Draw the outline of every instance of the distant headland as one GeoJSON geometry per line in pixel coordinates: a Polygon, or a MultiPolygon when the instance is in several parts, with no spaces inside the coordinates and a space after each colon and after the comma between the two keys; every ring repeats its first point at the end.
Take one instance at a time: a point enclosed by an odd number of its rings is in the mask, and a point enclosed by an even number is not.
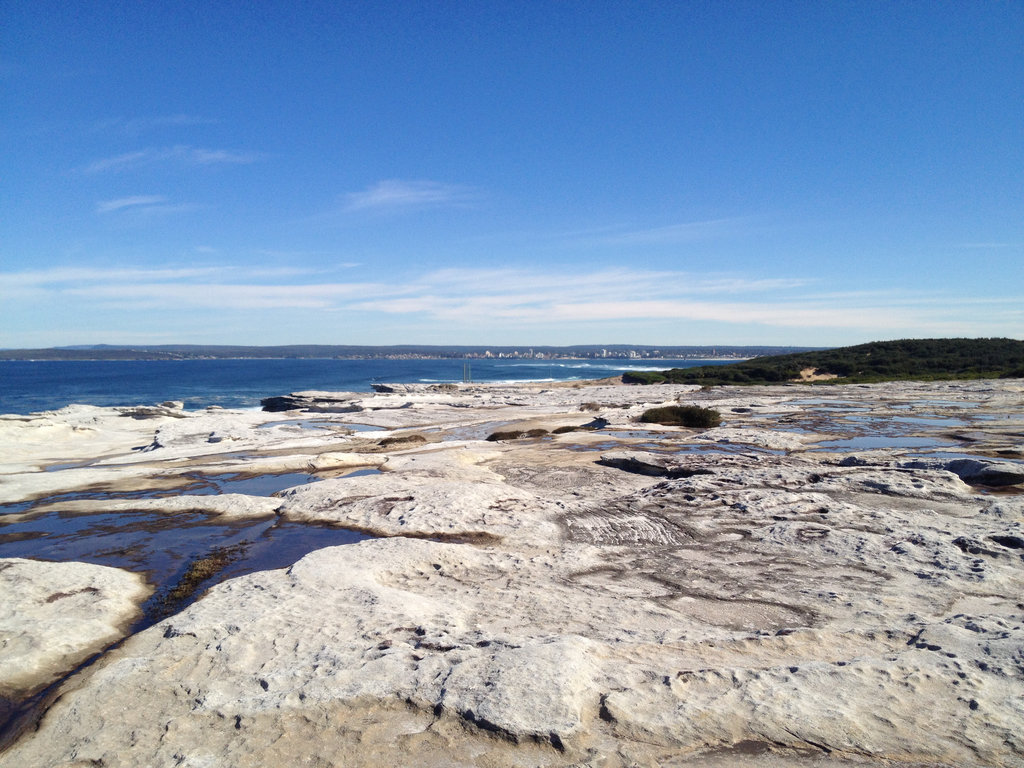
{"type": "Polygon", "coordinates": [[[807,351],[819,348],[788,346],[652,346],[615,344],[601,345],[545,346],[453,346],[407,345],[380,346],[330,345],[241,346],[231,345],[101,345],[71,346],[36,349],[14,349],[0,350],[0,360],[171,360],[194,359],[317,359],[332,358],[355,359],[435,359],[440,358],[493,359],[742,359],[807,351]]]}
{"type": "Polygon", "coordinates": [[[941,338],[937,339],[908,339],[868,343],[854,346],[779,355],[726,365],[679,368],[659,372],[649,371],[626,372],[623,377],[624,383],[641,384],[668,383],[710,386],[736,384],[768,384],[792,381],[815,382],[858,383],[905,380],[938,380],[1024,377],[1024,341],[1006,338],[941,338]]]}

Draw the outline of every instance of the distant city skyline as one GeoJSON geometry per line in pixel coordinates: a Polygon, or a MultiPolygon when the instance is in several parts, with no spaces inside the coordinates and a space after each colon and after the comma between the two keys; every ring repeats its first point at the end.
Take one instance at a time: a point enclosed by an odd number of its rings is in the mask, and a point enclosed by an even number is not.
{"type": "Polygon", "coordinates": [[[0,349],[0,360],[117,360],[140,359],[326,359],[330,358],[375,359],[452,358],[471,359],[740,359],[807,351],[814,348],[790,346],[667,346],[660,348],[641,345],[497,346],[452,345],[396,345],[374,346],[348,345],[295,345],[273,346],[213,345],[115,345],[100,344],[34,349],[28,348],[0,349]]]}
{"type": "Polygon", "coordinates": [[[138,4],[41,2],[0,5],[0,138],[0,349],[87,344],[294,344],[558,346],[582,344],[834,346],[909,337],[1024,337],[1024,3],[604,2],[138,4]]]}

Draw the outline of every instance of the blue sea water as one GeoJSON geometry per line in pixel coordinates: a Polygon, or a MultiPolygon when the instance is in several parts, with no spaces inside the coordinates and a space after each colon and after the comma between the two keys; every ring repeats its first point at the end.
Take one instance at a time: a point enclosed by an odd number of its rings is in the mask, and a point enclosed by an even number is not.
{"type": "Polygon", "coordinates": [[[214,405],[231,408],[258,407],[262,398],[307,390],[346,391],[371,391],[373,383],[437,383],[462,381],[467,371],[475,382],[595,379],[618,375],[626,371],[653,370],[729,362],[697,360],[650,360],[368,359],[200,359],[173,361],[0,361],[0,413],[21,414],[55,409],[74,403],[108,406],[128,406],[182,400],[188,410],[214,405]]]}

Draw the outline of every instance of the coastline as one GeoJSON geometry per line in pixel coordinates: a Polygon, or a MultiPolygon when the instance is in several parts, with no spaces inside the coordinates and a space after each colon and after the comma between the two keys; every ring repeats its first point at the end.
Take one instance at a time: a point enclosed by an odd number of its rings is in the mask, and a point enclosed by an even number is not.
{"type": "MultiPolygon", "coordinates": [[[[1020,381],[697,389],[674,385],[631,387],[607,380],[397,386],[395,392],[310,393],[285,412],[72,406],[59,412],[0,418],[1,521],[0,560],[16,610],[3,617],[0,632],[33,660],[34,680],[0,676],[0,696],[21,701],[56,683],[53,700],[24,715],[34,723],[0,757],[0,767],[94,759],[110,765],[294,763],[315,746],[322,765],[449,764],[453,757],[493,765],[804,765],[822,755],[836,765],[1013,764],[1024,761],[1024,745],[1012,724],[1021,720],[1024,567],[1024,421],[1020,381]],[[105,652],[113,636],[74,628],[101,614],[117,636],[138,620],[151,593],[167,593],[181,566],[143,592],[121,553],[86,575],[58,565],[40,576],[35,560],[13,560],[2,546],[30,548],[30,526],[57,519],[87,521],[95,514],[111,527],[119,515],[155,530],[201,530],[238,556],[225,569],[241,567],[269,531],[358,531],[359,542],[309,550],[284,567],[254,568],[217,583],[216,573],[170,614],[105,652]],[[645,408],[678,402],[716,408],[723,425],[706,431],[637,423],[645,408]],[[293,483],[277,492],[193,494],[198,481],[226,483],[269,477],[293,483]],[[532,438],[487,441],[495,432],[540,430],[532,438]],[[54,653],[56,636],[78,643],[77,654],[54,653]]],[[[186,560],[210,556],[199,547],[186,560]]]]}
{"type": "MultiPolygon", "coordinates": [[[[107,406],[122,406],[180,400],[190,412],[214,405],[230,408],[258,406],[260,399],[276,393],[307,390],[370,391],[376,382],[433,383],[461,383],[466,377],[478,382],[548,381],[593,379],[647,368],[622,361],[607,363],[597,361],[483,360],[470,362],[449,359],[389,360],[284,359],[268,360],[192,359],[169,361],[84,361],[0,362],[0,413],[29,413],[56,409],[72,403],[107,406]]],[[[661,361],[670,365],[686,365],[687,361],[661,361]]]]}

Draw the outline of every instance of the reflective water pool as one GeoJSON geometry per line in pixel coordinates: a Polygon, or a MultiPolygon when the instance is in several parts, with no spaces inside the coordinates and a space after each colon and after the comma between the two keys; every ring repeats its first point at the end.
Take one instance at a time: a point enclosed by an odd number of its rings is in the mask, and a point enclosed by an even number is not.
{"type": "Polygon", "coordinates": [[[824,441],[812,444],[809,448],[810,451],[831,451],[840,452],[894,448],[937,449],[944,447],[950,447],[958,445],[957,443],[924,437],[915,437],[876,435],[864,435],[844,439],[824,441]]]}

